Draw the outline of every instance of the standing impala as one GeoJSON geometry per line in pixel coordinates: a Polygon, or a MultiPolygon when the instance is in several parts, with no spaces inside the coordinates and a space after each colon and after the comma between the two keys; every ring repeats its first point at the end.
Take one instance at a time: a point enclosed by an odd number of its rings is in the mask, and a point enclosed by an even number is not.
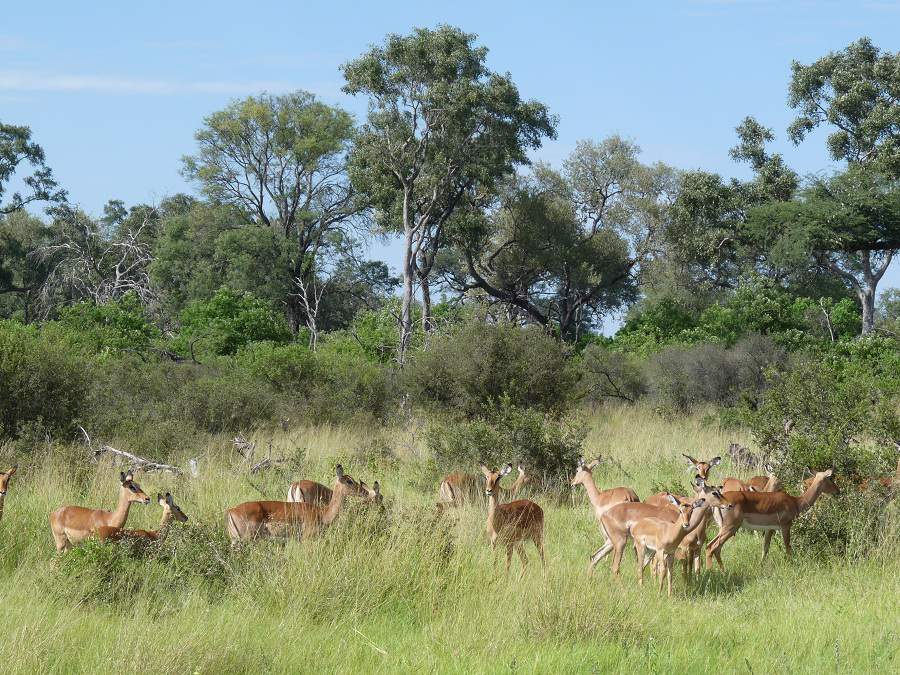
{"type": "Polygon", "coordinates": [[[636,522],[631,528],[637,559],[638,578],[639,584],[643,584],[644,569],[649,561],[648,551],[656,557],[655,566],[659,574],[659,589],[662,590],[663,572],[667,580],[668,588],[667,594],[671,598],[672,590],[672,570],[674,554],[681,542],[692,530],[700,525],[708,508],[707,500],[700,498],[688,504],[680,503],[674,496],[670,496],[670,503],[678,509],[678,517],[674,523],[655,517],[647,517],[636,522]]]}
{"type": "Polygon", "coordinates": [[[520,462],[517,466],[518,475],[512,486],[510,488],[510,494],[514,497],[520,493],[525,488],[532,483],[532,478],[526,474],[525,468],[520,462]]]}
{"type": "Polygon", "coordinates": [[[337,517],[342,507],[345,496],[358,493],[361,489],[369,501],[380,501],[380,488],[377,481],[371,488],[345,474],[341,465],[337,465],[335,471],[336,479],[332,489],[332,496],[327,506],[319,506],[309,503],[301,503],[270,501],[256,501],[246,502],[226,510],[226,528],[233,545],[259,538],[311,537],[331,524],[337,517]]]}
{"type": "Polygon", "coordinates": [[[736,491],[744,491],[767,492],[781,491],[782,485],[780,481],[775,474],[772,465],[765,464],[766,475],[755,476],[746,481],[734,478],[726,478],[723,482],[723,489],[725,492],[736,491]]]}
{"type": "Polygon", "coordinates": [[[712,458],[707,461],[701,461],[683,453],[682,456],[687,459],[689,464],[703,480],[708,480],[710,470],[721,462],[721,457],[717,456],[712,458]]]}
{"type": "Polygon", "coordinates": [[[171,494],[167,492],[165,496],[157,493],[157,502],[163,510],[160,526],[157,530],[115,528],[111,526],[102,526],[96,529],[97,538],[101,541],[142,540],[161,541],[165,539],[172,521],[187,522],[188,518],[175,503],[171,494]]]}
{"type": "Polygon", "coordinates": [[[99,528],[105,526],[120,528],[124,526],[132,503],[150,504],[150,499],[133,479],[133,475],[130,471],[126,473],[120,473],[120,486],[118,504],[114,511],[87,508],[78,506],[62,506],[50,514],[50,524],[57,551],[60,552],[68,549],[90,536],[99,528]]]}
{"type": "Polygon", "coordinates": [[[589,574],[593,571],[594,566],[611,551],[614,547],[603,521],[604,514],[616,505],[624,503],[639,503],[640,501],[637,495],[631,488],[623,487],[618,487],[602,491],[598,489],[592,475],[592,470],[600,463],[600,457],[598,457],[585,465],[583,458],[578,459],[575,476],[571,482],[572,487],[580,484],[584,486],[592,506],[593,511],[605,541],[603,545],[592,555],[588,570],[589,574]]]}
{"type": "Polygon", "coordinates": [[[531,540],[537,548],[543,565],[546,566],[543,543],[543,511],[535,502],[525,499],[499,504],[498,499],[498,484],[500,479],[512,471],[512,465],[508,465],[501,471],[495,468],[490,469],[482,463],[480,467],[485,479],[485,492],[489,500],[487,520],[487,531],[489,535],[491,548],[495,549],[498,540],[506,546],[507,551],[505,571],[509,573],[513,548],[517,551],[522,563],[520,578],[524,576],[527,560],[523,541],[531,540]]]}
{"type": "Polygon", "coordinates": [[[14,466],[5,472],[0,473],[0,520],[2,520],[5,497],[7,492],[10,479],[17,471],[17,466],[14,466]]]}
{"type": "Polygon", "coordinates": [[[443,476],[439,488],[439,504],[457,506],[477,500],[480,494],[480,481],[476,475],[459,471],[443,476]]]}
{"type": "Polygon", "coordinates": [[[707,568],[711,568],[713,556],[724,571],[720,551],[726,541],[735,535],[741,527],[752,530],[760,530],[764,532],[762,560],[767,556],[772,536],[776,530],[781,530],[786,556],[791,557],[790,530],[795,519],[813,506],[820,495],[824,493],[836,495],[841,491],[833,481],[834,472],[832,468],[815,474],[803,494],[796,498],[784,492],[750,492],[734,491],[724,493],[724,498],[733,508],[722,513],[722,525],[720,531],[707,547],[706,560],[707,568]]]}

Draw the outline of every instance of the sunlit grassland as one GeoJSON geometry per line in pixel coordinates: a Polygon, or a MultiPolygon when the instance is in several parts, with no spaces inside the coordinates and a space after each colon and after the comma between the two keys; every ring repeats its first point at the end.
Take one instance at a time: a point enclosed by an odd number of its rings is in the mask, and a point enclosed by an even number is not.
{"type": "MultiPolygon", "coordinates": [[[[420,431],[415,426],[401,429],[314,427],[252,434],[258,456],[287,457],[293,464],[252,477],[225,437],[210,439],[207,447],[185,448],[183,459],[199,457],[199,478],[137,475],[145,492],[170,491],[192,520],[170,537],[171,556],[141,556],[92,545],[62,561],[54,553],[46,516],[61,503],[113,507],[117,472],[111,465],[72,462],[80,448],[36,448],[11,484],[0,532],[0,654],[4,672],[389,672],[427,669],[442,672],[843,672],[900,670],[900,561],[896,550],[884,550],[861,561],[818,560],[800,555],[789,564],[777,539],[767,563],[759,564],[759,538],[742,534],[723,549],[728,572],[705,573],[690,587],[678,576],[673,600],[660,596],[652,584],[637,588],[633,555],[626,556],[622,580],[613,580],[604,563],[591,580],[585,574],[588,557],[601,540],[581,490],[568,499],[535,494],[545,510],[548,569],[543,573],[532,548],[526,577],[519,582],[517,560],[507,580],[484,538],[484,509],[474,506],[439,519],[434,512],[436,485],[420,431]],[[282,498],[290,478],[308,477],[328,482],[336,460],[358,479],[380,480],[387,500],[384,514],[350,508],[321,539],[284,545],[265,543],[233,553],[224,538],[223,510],[246,499],[282,498]]],[[[599,486],[632,485],[643,497],[658,485],[686,484],[690,477],[678,453],[723,454],[729,441],[749,443],[748,437],[711,428],[692,418],[671,422],[638,408],[591,413],[585,452],[613,458],[594,472],[599,486]]],[[[160,511],[155,505],[134,507],[129,526],[156,527],[160,511]]],[[[726,461],[717,476],[735,474],[726,461]]]]}

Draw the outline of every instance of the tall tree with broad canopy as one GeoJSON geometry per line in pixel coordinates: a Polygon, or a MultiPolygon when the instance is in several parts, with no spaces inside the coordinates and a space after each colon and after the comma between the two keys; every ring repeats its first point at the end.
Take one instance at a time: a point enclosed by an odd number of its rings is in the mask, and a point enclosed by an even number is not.
{"type": "Polygon", "coordinates": [[[456,232],[461,264],[449,267],[451,285],[462,291],[478,290],[512,310],[509,316],[556,328],[566,340],[577,340],[581,328],[596,327],[605,314],[635,300],[641,267],[652,258],[655,238],[660,233],[677,190],[678,176],[673,169],[661,164],[647,166],[638,161],[639,148],[633,143],[614,135],[600,142],[582,141],[565,162],[561,174],[545,165],[538,165],[532,178],[510,182],[492,212],[483,217],[471,216],[456,232]]]}
{"type": "MultiPolygon", "coordinates": [[[[289,276],[306,284],[314,273],[316,257],[333,232],[343,230],[362,209],[347,178],[346,169],[347,150],[354,134],[353,118],[345,110],[319,102],[311,93],[298,91],[278,96],[265,94],[238,101],[206,118],[203,127],[195,135],[198,146],[197,154],[183,158],[183,173],[200,184],[204,192],[212,201],[236,207],[249,224],[271,228],[291,243],[289,276]]],[[[289,322],[295,332],[304,321],[303,308],[294,293],[285,298],[289,322]]]]}
{"type": "Polygon", "coordinates": [[[409,36],[389,35],[382,43],[343,67],[346,93],[367,96],[369,108],[367,121],[359,133],[351,159],[351,175],[354,186],[367,195],[378,211],[380,227],[403,234],[403,286],[399,331],[398,360],[402,363],[412,335],[414,282],[418,276],[426,290],[434,255],[445,242],[445,227],[463,199],[478,200],[492,192],[497,181],[528,161],[526,151],[539,147],[544,137],[555,137],[556,120],[544,105],[535,101],[523,101],[509,74],[495,73],[486,67],[487,48],[476,45],[477,36],[446,25],[433,29],[415,29],[409,36]]]}
{"type": "Polygon", "coordinates": [[[831,158],[847,164],[846,171],[829,179],[814,181],[799,202],[762,208],[754,217],[756,227],[764,229],[763,236],[773,240],[782,253],[806,247],[816,261],[840,276],[857,294],[862,305],[863,335],[874,329],[874,305],[878,285],[900,248],[900,228],[897,223],[897,197],[900,178],[900,53],[882,52],[865,37],[840,51],[830,53],[809,65],[793,62],[788,104],[799,113],[788,129],[792,140],[799,144],[812,131],[822,126],[831,127],[826,142],[831,158]]]}

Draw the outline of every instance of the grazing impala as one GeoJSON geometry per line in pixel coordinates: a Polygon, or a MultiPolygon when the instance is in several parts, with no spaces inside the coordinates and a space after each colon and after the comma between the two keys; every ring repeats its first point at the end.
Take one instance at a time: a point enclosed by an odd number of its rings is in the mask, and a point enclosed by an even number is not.
{"type": "Polygon", "coordinates": [[[701,461],[683,453],[682,456],[688,460],[689,464],[703,480],[708,480],[710,470],[721,462],[721,457],[717,456],[712,458],[707,461],[701,461]]]}
{"type": "Polygon", "coordinates": [[[344,499],[349,494],[359,494],[361,489],[367,500],[380,501],[380,488],[377,482],[371,488],[345,474],[341,465],[337,465],[335,471],[336,479],[332,489],[332,496],[327,506],[319,506],[309,503],[302,503],[271,501],[258,501],[246,502],[226,510],[226,528],[233,544],[260,538],[281,538],[314,536],[333,522],[342,508],[344,499]]]}
{"type": "Polygon", "coordinates": [[[7,492],[10,479],[17,471],[17,466],[14,466],[5,472],[0,473],[0,520],[2,520],[5,497],[7,492]]]}
{"type": "Polygon", "coordinates": [[[672,571],[674,554],[683,539],[705,519],[709,506],[705,499],[698,499],[688,504],[681,503],[674,496],[670,496],[670,503],[679,510],[675,522],[653,517],[639,519],[631,528],[637,559],[638,584],[643,584],[644,569],[649,561],[648,552],[656,557],[655,565],[659,574],[659,590],[662,590],[663,576],[667,578],[669,598],[672,593],[672,571]]]}
{"type": "Polygon", "coordinates": [[[120,528],[124,526],[132,503],[150,504],[150,499],[133,479],[133,475],[130,471],[126,473],[120,473],[120,487],[118,504],[114,511],[87,508],[78,506],[62,506],[50,514],[51,529],[58,552],[66,550],[90,536],[99,528],[105,526],[120,528]]]}
{"type": "Polygon", "coordinates": [[[578,459],[575,476],[571,482],[571,486],[583,485],[586,491],[602,534],[605,540],[603,546],[592,555],[588,570],[590,575],[594,566],[614,548],[603,522],[603,515],[611,508],[622,503],[639,503],[640,501],[637,495],[631,488],[623,487],[618,487],[602,491],[598,489],[592,475],[592,470],[600,463],[600,457],[598,457],[585,465],[583,458],[578,459]]]}
{"type": "Polygon", "coordinates": [[[459,471],[449,474],[441,479],[439,490],[439,505],[450,506],[457,506],[477,500],[481,494],[479,478],[475,475],[459,471]]]}
{"type": "MultiPolygon", "coordinates": [[[[287,502],[302,503],[307,503],[319,506],[325,506],[331,501],[332,495],[332,490],[321,483],[309,480],[301,480],[293,483],[289,486],[287,497],[287,502]]],[[[367,498],[368,494],[362,486],[362,483],[357,483],[357,489],[350,494],[363,498],[367,498]]],[[[347,476],[352,479],[352,476],[347,476]]]]}
{"type": "Polygon", "coordinates": [[[531,540],[537,548],[543,565],[546,566],[543,544],[543,510],[533,501],[523,499],[502,504],[498,502],[498,484],[500,479],[512,471],[512,466],[508,465],[501,471],[495,468],[490,469],[482,463],[480,467],[485,479],[485,493],[489,498],[487,521],[487,531],[489,535],[491,548],[495,549],[498,540],[506,546],[507,551],[505,571],[508,575],[514,547],[523,563],[520,578],[524,575],[527,564],[527,558],[524,548],[524,541],[531,540]]]}
{"type": "Polygon", "coordinates": [[[802,513],[810,509],[822,493],[838,495],[840,490],[833,481],[834,469],[829,469],[814,475],[804,493],[798,497],[794,497],[784,492],[755,492],[733,491],[724,493],[724,500],[734,507],[722,513],[723,522],[720,531],[707,547],[706,560],[707,568],[712,568],[712,558],[716,559],[724,571],[724,566],[721,559],[720,551],[726,541],[735,535],[741,527],[752,530],[762,530],[764,534],[762,560],[767,556],[772,536],[777,529],[781,531],[787,557],[791,557],[790,530],[795,519],[802,513]]]}
{"type": "Polygon", "coordinates": [[[101,526],[96,529],[97,538],[102,541],[140,540],[161,541],[165,539],[172,521],[185,522],[189,519],[174,501],[170,492],[164,495],[157,493],[157,502],[163,510],[160,526],[157,530],[130,529],[107,526],[101,526]]]}

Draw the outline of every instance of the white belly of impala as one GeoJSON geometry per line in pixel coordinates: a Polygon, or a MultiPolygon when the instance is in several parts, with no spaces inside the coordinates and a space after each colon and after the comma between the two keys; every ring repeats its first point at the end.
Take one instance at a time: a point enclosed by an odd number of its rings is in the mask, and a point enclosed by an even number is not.
{"type": "Polygon", "coordinates": [[[754,531],[777,531],[781,530],[781,526],[776,524],[764,525],[753,524],[746,521],[742,524],[742,528],[754,531]]]}

